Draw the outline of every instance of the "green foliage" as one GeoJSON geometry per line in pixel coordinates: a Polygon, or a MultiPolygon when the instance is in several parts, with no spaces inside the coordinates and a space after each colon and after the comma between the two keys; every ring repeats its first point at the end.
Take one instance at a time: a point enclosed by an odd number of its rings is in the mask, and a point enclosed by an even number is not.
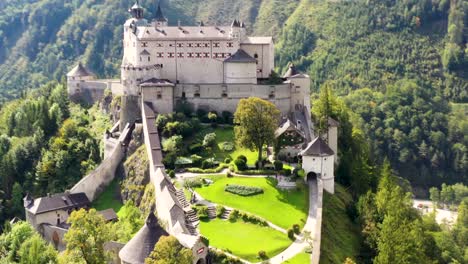
{"type": "Polygon", "coordinates": [[[221,205],[217,205],[216,208],[216,214],[219,219],[222,216],[226,210],[226,208],[225,207],[221,205]]]}
{"type": "Polygon", "coordinates": [[[25,241],[21,246],[19,253],[20,259],[19,264],[44,264],[57,263],[57,257],[58,253],[52,245],[42,239],[40,235],[36,233],[25,241]]]}
{"type": "Polygon", "coordinates": [[[216,134],[214,133],[208,133],[210,134],[206,134],[203,140],[203,146],[206,147],[212,147],[216,142],[216,134]]]}
{"type": "Polygon", "coordinates": [[[247,169],[247,165],[245,160],[243,159],[239,159],[239,158],[235,160],[234,163],[239,171],[245,171],[247,169]]]}
{"type": "Polygon", "coordinates": [[[300,226],[298,224],[294,224],[292,228],[295,234],[298,234],[296,235],[300,234],[300,226]]]}
{"type": "Polygon", "coordinates": [[[266,259],[268,259],[266,252],[263,250],[262,250],[258,252],[258,257],[263,260],[266,259]]]}
{"type": "Polygon", "coordinates": [[[288,237],[289,239],[294,240],[295,240],[295,234],[293,229],[291,228],[290,227],[287,231],[288,237]]]}
{"type": "Polygon", "coordinates": [[[184,180],[184,187],[189,188],[198,188],[202,187],[203,183],[203,180],[200,178],[194,178],[192,179],[188,179],[184,180]]]}
{"type": "Polygon", "coordinates": [[[134,203],[130,201],[126,202],[119,212],[119,217],[118,221],[114,223],[108,223],[110,230],[113,230],[113,240],[125,243],[129,241],[144,224],[144,220],[141,213],[140,209],[133,204],[134,203]],[[120,212],[125,212],[121,214],[120,212]]]}
{"type": "Polygon", "coordinates": [[[175,237],[171,236],[162,236],[156,244],[153,250],[150,255],[145,261],[146,264],[191,264],[193,261],[193,257],[191,249],[185,248],[179,243],[175,237]]]}
{"type": "Polygon", "coordinates": [[[251,196],[263,193],[263,189],[258,187],[248,186],[238,185],[230,184],[225,187],[225,191],[228,192],[239,195],[244,196],[251,196]]]}
{"type": "Polygon", "coordinates": [[[274,135],[280,115],[280,112],[275,105],[270,102],[254,97],[240,100],[234,115],[235,131],[235,137],[238,144],[250,149],[258,148],[258,161],[262,160],[262,152],[264,144],[272,144],[275,138],[274,135]]]}
{"type": "Polygon", "coordinates": [[[281,171],[283,168],[283,163],[281,161],[275,160],[274,162],[274,166],[276,171],[281,171]]]}
{"type": "Polygon", "coordinates": [[[87,263],[104,263],[110,259],[104,249],[104,244],[111,239],[112,235],[110,227],[106,225],[103,217],[94,209],[87,211],[84,209],[80,209],[80,210],[72,212],[67,222],[71,225],[64,238],[66,242],[66,250],[64,254],[65,258],[72,262],[79,262],[84,260],[87,263]]]}

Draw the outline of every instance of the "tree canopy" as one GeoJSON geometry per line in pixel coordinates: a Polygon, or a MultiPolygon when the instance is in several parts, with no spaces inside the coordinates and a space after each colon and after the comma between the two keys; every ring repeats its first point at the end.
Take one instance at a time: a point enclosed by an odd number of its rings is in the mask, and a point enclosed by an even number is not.
{"type": "Polygon", "coordinates": [[[280,112],[273,103],[254,97],[240,100],[234,115],[235,133],[236,140],[239,145],[252,149],[256,148],[258,151],[258,162],[261,164],[263,148],[266,144],[273,144],[275,139],[274,133],[278,125],[280,117],[280,112]]]}
{"type": "Polygon", "coordinates": [[[191,264],[193,261],[193,257],[191,249],[185,248],[179,243],[175,237],[171,236],[162,236],[156,244],[154,249],[148,258],[145,260],[145,264],[191,264]]]}

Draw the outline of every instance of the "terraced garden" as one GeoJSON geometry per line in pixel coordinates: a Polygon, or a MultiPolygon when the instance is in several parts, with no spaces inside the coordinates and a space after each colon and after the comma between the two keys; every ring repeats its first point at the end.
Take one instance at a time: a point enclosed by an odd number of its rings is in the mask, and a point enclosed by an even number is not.
{"type": "Polygon", "coordinates": [[[308,207],[308,191],[306,187],[296,191],[284,191],[276,188],[276,180],[272,178],[240,177],[231,177],[233,178],[215,176],[211,176],[210,179],[213,180],[213,184],[195,189],[202,197],[212,202],[228,206],[254,214],[267,220],[282,228],[287,229],[293,225],[298,224],[302,227],[307,219],[308,207]],[[263,189],[263,193],[251,196],[242,196],[224,191],[226,184],[234,184],[259,187],[263,189]]]}
{"type": "Polygon", "coordinates": [[[203,235],[209,238],[210,242],[210,245],[228,252],[231,252],[237,256],[252,262],[260,262],[261,260],[258,256],[259,251],[265,251],[267,257],[271,257],[279,253],[288,247],[291,243],[287,235],[269,227],[264,227],[250,223],[246,223],[241,220],[233,222],[228,220],[214,219],[200,222],[200,230],[203,235]]]}

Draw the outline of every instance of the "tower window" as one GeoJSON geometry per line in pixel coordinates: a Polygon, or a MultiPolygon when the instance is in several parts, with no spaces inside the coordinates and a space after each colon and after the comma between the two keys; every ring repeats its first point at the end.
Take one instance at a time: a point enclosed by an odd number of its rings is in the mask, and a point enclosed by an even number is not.
{"type": "Polygon", "coordinates": [[[255,60],[256,59],[258,59],[258,54],[256,52],[254,55],[255,60]]]}
{"type": "Polygon", "coordinates": [[[226,92],[223,92],[222,94],[222,98],[227,98],[228,96],[226,92]]]}
{"type": "Polygon", "coordinates": [[[152,61],[151,60],[151,59],[148,55],[148,62],[152,61]]]}
{"type": "Polygon", "coordinates": [[[182,98],[185,99],[186,97],[186,93],[184,92],[182,92],[182,98]]]}
{"type": "Polygon", "coordinates": [[[194,97],[197,98],[201,97],[200,96],[200,93],[198,91],[194,93],[194,97]]]}
{"type": "Polygon", "coordinates": [[[157,95],[157,99],[162,99],[162,95],[161,92],[158,92],[157,95]]]}

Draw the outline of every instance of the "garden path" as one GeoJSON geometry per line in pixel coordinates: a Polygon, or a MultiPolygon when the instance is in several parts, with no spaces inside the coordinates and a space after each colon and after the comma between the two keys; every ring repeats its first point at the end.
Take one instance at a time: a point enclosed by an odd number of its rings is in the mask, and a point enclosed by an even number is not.
{"type": "MultiPolygon", "coordinates": [[[[312,181],[309,181],[309,211],[307,220],[305,225],[303,231],[309,231],[313,234],[315,234],[316,224],[317,204],[318,196],[318,192],[317,181],[316,180],[312,181]]],[[[287,260],[292,258],[298,254],[304,251],[304,249],[308,246],[308,242],[304,238],[302,233],[288,248],[279,254],[270,259],[269,258],[269,263],[274,264],[280,264],[287,260]]]]}

